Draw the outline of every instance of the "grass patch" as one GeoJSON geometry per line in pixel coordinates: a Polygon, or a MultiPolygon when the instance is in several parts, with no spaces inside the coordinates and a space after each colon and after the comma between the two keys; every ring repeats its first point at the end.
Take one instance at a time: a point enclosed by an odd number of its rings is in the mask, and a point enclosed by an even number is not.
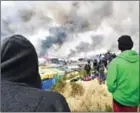
{"type": "Polygon", "coordinates": [[[77,76],[77,74],[70,74],[65,78],[68,80],[69,80],[77,76]]]}
{"type": "Polygon", "coordinates": [[[113,110],[111,106],[107,104],[105,104],[105,112],[113,112],[113,110]]]}
{"type": "Polygon", "coordinates": [[[94,68],[91,68],[90,72],[94,71],[94,68]]]}
{"type": "Polygon", "coordinates": [[[84,106],[84,112],[93,112],[94,110],[90,108],[92,107],[88,105],[91,105],[90,100],[89,103],[85,103],[83,100],[82,106],[84,106]]]}
{"type": "Polygon", "coordinates": [[[97,103],[97,107],[98,111],[101,111],[101,105],[98,101],[97,103]]]}
{"type": "Polygon", "coordinates": [[[81,70],[79,73],[80,78],[81,77],[85,77],[87,74],[85,70],[81,70]]]}
{"type": "Polygon", "coordinates": [[[106,97],[109,95],[106,93],[102,94],[106,97]]]}
{"type": "Polygon", "coordinates": [[[57,91],[63,93],[64,92],[65,84],[66,86],[65,79],[67,78],[64,77],[60,79],[59,79],[55,85],[53,85],[52,90],[57,91]]]}
{"type": "Polygon", "coordinates": [[[83,86],[74,82],[69,83],[71,84],[72,91],[71,92],[71,96],[73,97],[78,96],[82,96],[84,94],[84,90],[83,86]]]}
{"type": "MultiPolygon", "coordinates": [[[[66,79],[68,80],[74,78],[74,77],[78,77],[78,76],[83,78],[83,77],[87,76],[87,72],[84,70],[82,70],[77,73],[79,74],[75,74],[75,72],[70,73],[66,75],[66,79]]],[[[92,70],[91,71],[92,73],[92,70]]]]}
{"type": "Polygon", "coordinates": [[[72,112],[106,112],[112,112],[113,110],[111,105],[111,101],[112,102],[110,98],[111,98],[104,87],[102,89],[101,85],[99,85],[97,80],[89,82],[81,82],[83,81],[76,82],[72,82],[66,81],[72,78],[74,78],[78,76],[82,77],[86,75],[86,72],[83,70],[81,70],[78,74],[72,73],[70,73],[57,81],[57,82],[53,87],[52,89],[59,92],[65,96],[66,100],[67,100],[69,105],[72,112]]]}

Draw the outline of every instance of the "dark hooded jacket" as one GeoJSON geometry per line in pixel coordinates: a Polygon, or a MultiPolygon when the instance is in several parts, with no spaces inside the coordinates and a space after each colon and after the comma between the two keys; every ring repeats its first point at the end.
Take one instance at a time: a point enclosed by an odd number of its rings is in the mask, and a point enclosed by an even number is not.
{"type": "Polygon", "coordinates": [[[16,35],[6,39],[2,42],[1,51],[1,111],[4,112],[69,112],[70,110],[66,101],[64,97],[60,94],[56,92],[46,91],[42,91],[40,90],[41,86],[41,80],[38,71],[38,58],[34,47],[27,39],[20,35],[16,35]]]}

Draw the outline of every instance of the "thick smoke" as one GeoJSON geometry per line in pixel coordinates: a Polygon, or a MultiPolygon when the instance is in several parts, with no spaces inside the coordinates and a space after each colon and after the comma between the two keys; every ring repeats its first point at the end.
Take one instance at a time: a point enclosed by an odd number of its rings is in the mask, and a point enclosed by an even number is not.
{"type": "Polygon", "coordinates": [[[55,27],[54,28],[50,28],[49,30],[52,35],[53,36],[48,36],[45,38],[46,39],[42,41],[41,46],[42,50],[41,48],[41,56],[44,56],[46,51],[54,45],[52,44],[57,44],[59,46],[58,50],[66,40],[67,36],[67,35],[64,28],[58,27],[59,28],[55,27]]]}
{"type": "Polygon", "coordinates": [[[77,56],[83,53],[88,54],[89,52],[106,50],[117,51],[117,38],[121,35],[126,34],[131,35],[133,39],[135,44],[134,49],[138,51],[139,47],[139,2],[137,1],[75,1],[33,1],[1,1],[1,38],[15,34],[21,34],[29,38],[34,45],[39,55],[45,55],[46,51],[53,56],[62,57],[72,57],[77,56]]]}
{"type": "Polygon", "coordinates": [[[90,43],[86,42],[82,42],[84,41],[80,42],[80,44],[74,48],[76,49],[74,50],[70,50],[70,54],[69,52],[68,57],[71,57],[81,53],[84,52],[85,54],[91,51],[93,51],[97,49],[97,51],[99,47],[100,49],[100,45],[102,45],[104,37],[105,36],[99,35],[94,35],[96,36],[91,36],[91,40],[90,43]]]}

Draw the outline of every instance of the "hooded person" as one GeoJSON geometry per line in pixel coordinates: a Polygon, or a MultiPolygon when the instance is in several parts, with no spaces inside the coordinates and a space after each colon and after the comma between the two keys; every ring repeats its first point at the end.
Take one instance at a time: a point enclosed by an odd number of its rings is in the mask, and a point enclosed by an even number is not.
{"type": "Polygon", "coordinates": [[[60,94],[56,92],[54,92],[48,91],[50,92],[40,90],[41,88],[41,81],[40,76],[38,70],[38,59],[37,54],[33,45],[24,37],[20,35],[15,35],[6,39],[2,42],[1,51],[1,111],[4,112],[69,112],[70,110],[68,105],[64,97],[60,94]]]}
{"type": "Polygon", "coordinates": [[[133,42],[130,36],[126,35],[122,35],[118,40],[118,47],[120,51],[121,49],[121,54],[112,60],[108,67],[107,76],[107,85],[109,92],[111,92],[113,96],[113,108],[115,112],[137,112],[137,109],[140,103],[140,92],[139,85],[140,87],[139,80],[139,57],[135,50],[131,50],[133,47],[133,42]]]}

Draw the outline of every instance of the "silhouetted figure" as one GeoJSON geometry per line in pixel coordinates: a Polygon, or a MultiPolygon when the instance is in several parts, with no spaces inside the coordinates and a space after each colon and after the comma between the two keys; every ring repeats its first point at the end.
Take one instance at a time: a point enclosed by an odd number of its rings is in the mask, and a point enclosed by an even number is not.
{"type": "Polygon", "coordinates": [[[90,60],[88,60],[87,63],[84,68],[88,76],[90,76],[91,65],[90,64],[90,60]]]}
{"type": "Polygon", "coordinates": [[[66,101],[64,97],[60,94],[56,92],[46,91],[42,91],[40,90],[42,86],[40,76],[38,70],[38,59],[34,46],[24,37],[20,35],[17,35],[10,37],[3,42],[1,48],[1,111],[4,112],[69,112],[70,110],[66,101]]]}

